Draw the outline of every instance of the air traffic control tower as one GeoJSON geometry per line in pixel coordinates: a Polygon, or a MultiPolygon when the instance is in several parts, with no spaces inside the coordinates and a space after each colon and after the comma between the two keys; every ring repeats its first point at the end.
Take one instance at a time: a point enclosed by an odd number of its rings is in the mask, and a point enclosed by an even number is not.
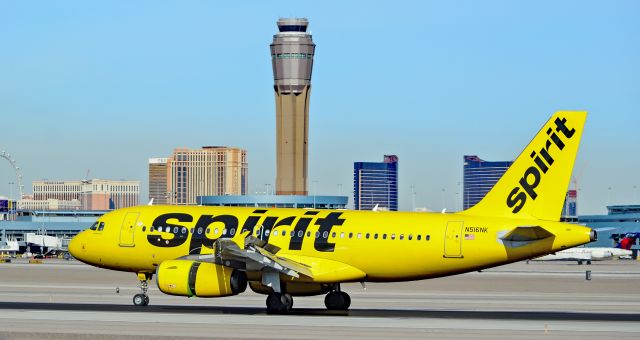
{"type": "Polygon", "coordinates": [[[280,18],[277,23],[280,33],[273,35],[273,41],[270,46],[274,78],[274,86],[276,106],[276,146],[277,160],[276,195],[307,195],[308,152],[309,106],[313,60],[315,48],[311,35],[306,33],[309,21],[305,18],[280,18]]]}

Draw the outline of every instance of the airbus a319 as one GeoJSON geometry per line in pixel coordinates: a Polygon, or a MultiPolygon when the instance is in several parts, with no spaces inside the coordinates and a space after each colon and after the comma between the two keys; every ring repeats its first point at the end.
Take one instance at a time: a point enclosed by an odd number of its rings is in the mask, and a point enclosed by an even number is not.
{"type": "Polygon", "coordinates": [[[554,114],[487,195],[475,207],[456,213],[435,213],[191,206],[142,206],[120,209],[103,215],[95,224],[72,239],[68,247],[74,257],[93,266],[135,273],[140,281],[141,293],[133,296],[133,304],[140,306],[148,305],[148,283],[154,276],[159,289],[166,294],[190,297],[220,297],[240,294],[248,288],[265,295],[267,312],[284,314],[292,308],[294,296],[323,295],[326,308],[333,310],[347,310],[352,302],[349,295],[341,289],[341,282],[386,282],[429,279],[474,271],[532,258],[584,244],[596,240],[596,232],[588,227],[558,222],[585,122],[587,112],[565,111],[554,114]]]}

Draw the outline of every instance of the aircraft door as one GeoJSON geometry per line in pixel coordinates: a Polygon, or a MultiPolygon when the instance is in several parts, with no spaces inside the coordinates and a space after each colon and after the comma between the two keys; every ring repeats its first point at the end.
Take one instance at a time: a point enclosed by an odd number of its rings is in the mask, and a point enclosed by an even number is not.
{"type": "Polygon", "coordinates": [[[463,221],[452,221],[447,223],[447,226],[445,236],[444,253],[444,257],[451,258],[462,258],[463,256],[461,251],[462,237],[461,239],[463,225],[463,221]]]}
{"type": "Polygon", "coordinates": [[[122,247],[134,247],[134,235],[135,227],[140,213],[135,212],[131,212],[126,214],[123,220],[121,227],[120,237],[119,244],[122,247]]]}

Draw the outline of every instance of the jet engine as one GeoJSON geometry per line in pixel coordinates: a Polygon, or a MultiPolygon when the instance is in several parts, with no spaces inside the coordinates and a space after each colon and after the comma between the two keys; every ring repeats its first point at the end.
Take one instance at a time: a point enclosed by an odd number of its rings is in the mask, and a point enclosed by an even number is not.
{"type": "Polygon", "coordinates": [[[247,278],[245,272],[228,267],[211,263],[186,260],[169,260],[161,263],[157,270],[157,283],[159,290],[166,294],[182,296],[213,297],[218,297],[236,295],[246,290],[247,286],[247,278]]]}

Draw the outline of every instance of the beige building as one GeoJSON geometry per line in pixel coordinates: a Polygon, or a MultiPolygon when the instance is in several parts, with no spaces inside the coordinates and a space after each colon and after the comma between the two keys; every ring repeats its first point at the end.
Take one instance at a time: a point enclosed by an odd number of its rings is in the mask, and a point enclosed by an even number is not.
{"type": "Polygon", "coordinates": [[[103,210],[116,209],[138,205],[139,203],[139,181],[129,181],[121,180],[119,181],[96,179],[90,180],[58,181],[33,181],[33,186],[34,200],[47,200],[51,199],[63,201],[68,201],[77,200],[81,203],[80,208],[84,210],[103,210]]]}
{"type": "Polygon", "coordinates": [[[169,204],[188,205],[198,204],[195,197],[200,196],[246,195],[248,188],[248,172],[247,153],[244,149],[219,146],[206,146],[201,149],[175,148],[171,158],[167,160],[168,178],[167,194],[169,204]]]}
{"type": "Polygon", "coordinates": [[[17,201],[17,209],[20,210],[77,210],[81,208],[81,203],[78,199],[68,200],[49,199],[43,200],[37,200],[26,198],[17,201]]]}
{"type": "Polygon", "coordinates": [[[169,202],[168,198],[169,176],[168,158],[151,158],[149,161],[149,200],[153,200],[153,204],[160,205],[168,204],[169,202]]]}

